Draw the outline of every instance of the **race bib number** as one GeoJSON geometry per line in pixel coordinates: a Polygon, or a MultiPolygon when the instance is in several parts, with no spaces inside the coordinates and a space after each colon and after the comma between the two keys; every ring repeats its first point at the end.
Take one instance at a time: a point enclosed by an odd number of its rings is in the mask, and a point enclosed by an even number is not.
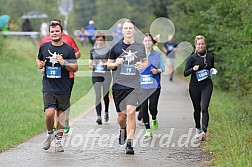
{"type": "Polygon", "coordinates": [[[46,77],[49,78],[61,78],[61,67],[54,67],[46,66],[46,77]]]}
{"type": "Polygon", "coordinates": [[[174,46],[173,45],[169,45],[168,47],[168,51],[172,51],[174,48],[174,46]]]}
{"type": "Polygon", "coordinates": [[[152,74],[148,74],[150,75],[141,75],[141,84],[144,85],[149,84],[153,84],[153,79],[152,74]]]}
{"type": "Polygon", "coordinates": [[[135,65],[131,65],[123,64],[121,66],[121,73],[119,74],[126,75],[136,75],[136,72],[135,65]]]}
{"type": "Polygon", "coordinates": [[[198,81],[201,81],[209,77],[210,75],[210,71],[205,69],[202,70],[197,72],[196,71],[196,76],[198,81]]]}
{"type": "Polygon", "coordinates": [[[101,73],[105,73],[105,66],[95,65],[94,68],[94,72],[101,73]]]}

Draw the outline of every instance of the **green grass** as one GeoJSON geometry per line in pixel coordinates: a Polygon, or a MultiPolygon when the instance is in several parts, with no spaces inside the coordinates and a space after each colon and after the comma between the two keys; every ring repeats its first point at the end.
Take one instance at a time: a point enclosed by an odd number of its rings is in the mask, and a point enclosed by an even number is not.
{"type": "MultiPolygon", "coordinates": [[[[0,59],[0,97],[1,101],[0,116],[0,125],[1,129],[0,134],[0,152],[12,147],[45,130],[45,124],[43,108],[42,90],[42,76],[39,72],[35,63],[35,59],[37,55],[39,44],[38,42],[33,42],[26,38],[8,37],[6,38],[1,38],[1,44],[5,44],[1,46],[0,59]]],[[[88,94],[87,94],[91,89],[92,85],[90,77],[76,77],[72,95],[71,103],[73,104],[73,109],[71,112],[70,117],[72,118],[79,115],[93,104],[93,96],[92,91],[88,94]]],[[[89,48],[87,47],[81,49],[82,59],[89,58],[89,48]]],[[[79,66],[79,70],[87,70],[86,66],[79,66]]]]}
{"type": "Polygon", "coordinates": [[[209,136],[209,140],[204,148],[204,150],[212,153],[212,165],[215,166],[238,167],[248,167],[252,166],[252,119],[251,98],[247,97],[241,98],[236,97],[231,93],[226,93],[219,90],[215,90],[213,96],[211,100],[210,111],[209,136]]]}
{"type": "MultiPolygon", "coordinates": [[[[42,77],[35,64],[35,60],[38,50],[38,43],[33,43],[29,40],[25,38],[8,37],[4,39],[0,39],[1,46],[0,47],[0,93],[1,104],[0,113],[0,151],[3,151],[24,141],[45,130],[45,126],[41,86],[41,81],[42,77]]],[[[247,167],[252,166],[252,122],[251,97],[238,98],[232,94],[215,89],[211,100],[210,109],[210,118],[208,140],[205,144],[204,151],[212,153],[212,166],[220,166],[247,167]]],[[[94,102],[94,93],[92,89],[91,78],[87,77],[76,77],[71,100],[72,104],[71,115],[72,118],[79,115],[89,108],[94,102]]],[[[83,60],[88,59],[89,55],[89,47],[82,47],[78,44],[81,50],[83,60]]],[[[87,66],[81,64],[78,71],[88,71],[87,66]]],[[[179,69],[177,73],[182,73],[179,69]]]]}

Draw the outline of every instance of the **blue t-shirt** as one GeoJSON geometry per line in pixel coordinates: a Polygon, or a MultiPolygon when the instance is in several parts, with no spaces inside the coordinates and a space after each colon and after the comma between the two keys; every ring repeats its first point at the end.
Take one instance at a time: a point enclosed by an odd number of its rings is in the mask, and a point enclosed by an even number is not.
{"type": "Polygon", "coordinates": [[[90,25],[86,26],[86,31],[88,32],[88,36],[94,36],[95,34],[96,27],[95,26],[91,26],[90,25]]]}
{"type": "Polygon", "coordinates": [[[163,73],[165,70],[164,62],[163,62],[161,53],[157,51],[154,50],[153,49],[149,55],[147,55],[148,61],[148,67],[144,69],[140,70],[141,78],[141,88],[145,89],[160,88],[161,88],[161,73],[153,74],[151,70],[152,68],[159,69],[161,69],[163,73]]]}

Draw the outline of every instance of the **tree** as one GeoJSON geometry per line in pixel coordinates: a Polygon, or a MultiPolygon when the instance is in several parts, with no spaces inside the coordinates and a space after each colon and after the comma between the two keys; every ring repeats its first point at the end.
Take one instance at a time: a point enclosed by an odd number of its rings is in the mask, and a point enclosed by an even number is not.
{"type": "Polygon", "coordinates": [[[193,44],[194,37],[199,34],[206,35],[208,51],[215,55],[216,67],[219,70],[217,78],[217,83],[216,85],[223,89],[228,90],[236,91],[238,95],[252,94],[252,77],[251,79],[252,68],[250,64],[252,64],[251,53],[251,45],[249,42],[252,38],[252,30],[251,26],[252,9],[247,7],[252,5],[252,2],[247,0],[228,1],[206,0],[202,4],[200,0],[191,1],[181,0],[175,0],[167,7],[170,14],[170,19],[174,22],[176,29],[176,35],[178,39],[190,41],[193,44]]]}

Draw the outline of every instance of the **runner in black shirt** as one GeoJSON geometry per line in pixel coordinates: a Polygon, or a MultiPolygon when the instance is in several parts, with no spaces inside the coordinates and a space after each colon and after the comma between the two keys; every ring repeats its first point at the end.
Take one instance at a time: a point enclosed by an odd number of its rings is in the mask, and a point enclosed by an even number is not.
{"type": "Polygon", "coordinates": [[[78,67],[76,63],[76,59],[74,51],[72,47],[62,42],[62,33],[63,33],[61,24],[57,23],[51,23],[49,29],[50,34],[51,38],[51,42],[47,42],[40,47],[38,55],[37,60],[40,60],[40,63],[37,62],[38,67],[43,75],[43,93],[44,109],[46,117],[46,125],[48,132],[46,139],[43,146],[43,149],[48,150],[50,147],[51,142],[55,137],[53,133],[54,117],[55,110],[57,110],[58,121],[57,124],[56,147],[58,152],[63,152],[64,150],[61,143],[62,138],[65,119],[64,112],[66,110],[70,107],[70,97],[72,85],[72,81],[69,77],[69,71],[74,72],[78,70],[78,67]]]}
{"type": "Polygon", "coordinates": [[[190,56],[186,64],[184,72],[184,76],[188,76],[191,75],[191,77],[189,87],[189,91],[191,99],[193,104],[194,110],[194,117],[196,128],[196,133],[195,138],[204,141],[205,139],[206,134],[209,120],[209,116],[208,109],[209,104],[213,88],[212,80],[211,79],[211,75],[214,74],[214,60],[213,56],[212,56],[207,53],[206,46],[205,38],[200,35],[195,37],[195,45],[196,51],[194,54],[190,56]],[[201,111],[202,113],[202,128],[200,122],[201,116],[201,111]]]}
{"type": "Polygon", "coordinates": [[[135,24],[130,20],[125,20],[122,26],[122,31],[124,38],[120,41],[111,49],[109,53],[108,68],[113,70],[113,84],[112,91],[115,104],[118,115],[118,121],[120,128],[119,144],[124,144],[127,136],[126,154],[134,154],[133,145],[133,137],[135,132],[136,126],[135,114],[137,105],[139,105],[140,95],[140,76],[138,70],[147,66],[148,65],[147,58],[146,58],[144,45],[136,42],[134,37],[135,31],[135,24]]]}

